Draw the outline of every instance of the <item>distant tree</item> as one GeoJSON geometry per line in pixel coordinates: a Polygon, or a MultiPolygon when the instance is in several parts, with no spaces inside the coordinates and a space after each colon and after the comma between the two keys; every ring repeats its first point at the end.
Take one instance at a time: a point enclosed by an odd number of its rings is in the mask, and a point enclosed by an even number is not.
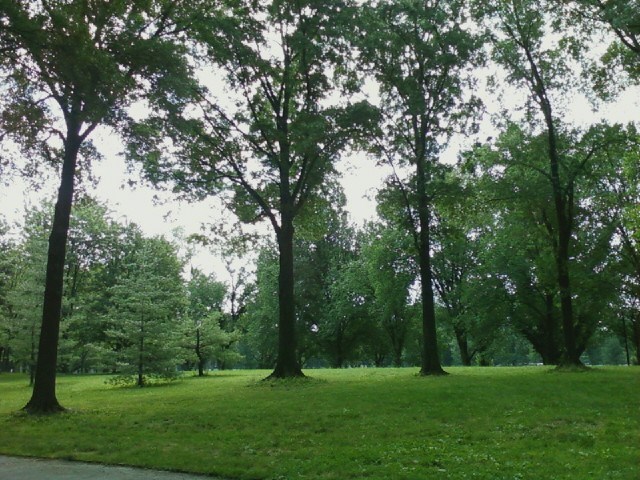
{"type": "Polygon", "coordinates": [[[7,340],[7,347],[12,363],[21,370],[29,371],[30,385],[33,385],[38,351],[39,331],[39,322],[42,309],[42,301],[46,256],[46,237],[49,226],[49,212],[47,208],[34,210],[26,214],[23,238],[18,247],[11,278],[7,284],[6,307],[7,316],[5,325],[7,340]]]}
{"type": "Polygon", "coordinates": [[[124,261],[122,275],[111,289],[113,296],[113,307],[110,313],[113,324],[111,330],[107,332],[114,347],[115,365],[118,371],[125,375],[133,375],[137,386],[142,387],[147,384],[150,377],[175,378],[177,366],[181,362],[180,351],[180,326],[186,300],[181,276],[182,265],[173,246],[161,237],[147,239],[139,237],[136,247],[124,261]]]}
{"type": "MultiPolygon", "coordinates": [[[[367,269],[361,258],[354,258],[343,263],[334,265],[329,277],[331,281],[325,293],[326,298],[325,311],[321,322],[318,327],[318,340],[324,354],[333,368],[341,368],[349,361],[358,361],[359,349],[367,340],[367,336],[374,334],[373,290],[367,276],[367,269]]],[[[387,348],[384,354],[389,354],[387,348]]]]}
{"type": "Polygon", "coordinates": [[[106,293],[114,283],[114,278],[107,273],[117,259],[126,227],[119,224],[111,218],[111,213],[106,206],[89,196],[82,196],[77,199],[71,216],[65,266],[61,325],[65,332],[60,337],[65,346],[59,349],[60,360],[58,370],[66,372],[75,371],[85,372],[102,367],[105,353],[105,314],[108,301],[105,297],[106,293]]]}
{"type": "Polygon", "coordinates": [[[371,289],[369,312],[370,318],[366,326],[367,330],[380,330],[386,340],[393,364],[398,367],[402,366],[404,352],[408,338],[413,329],[413,319],[411,305],[416,300],[411,298],[413,285],[417,275],[417,267],[412,254],[410,236],[406,231],[374,225],[364,240],[360,255],[360,262],[364,264],[364,275],[360,281],[371,289]]]}
{"type": "Polygon", "coordinates": [[[9,226],[1,216],[0,219],[0,372],[7,371],[11,368],[12,363],[10,342],[11,334],[11,327],[14,316],[13,308],[9,301],[10,292],[14,289],[14,284],[20,264],[21,253],[16,242],[10,235],[10,230],[9,226]]]}
{"type": "Polygon", "coordinates": [[[481,283],[492,281],[484,275],[480,255],[488,226],[495,217],[484,208],[482,197],[484,193],[473,177],[465,174],[459,166],[445,167],[434,199],[433,240],[432,267],[434,284],[439,302],[444,308],[444,316],[452,329],[462,364],[469,365],[489,349],[501,320],[497,314],[498,310],[490,308],[493,296],[486,297],[486,290],[481,294],[474,289],[482,287],[481,283]],[[487,316],[488,310],[494,310],[487,316]]]}
{"type": "MultiPolygon", "coordinates": [[[[62,410],[55,393],[58,342],[62,304],[65,253],[76,178],[96,153],[89,140],[91,133],[100,125],[118,125],[126,116],[126,109],[146,91],[153,90],[156,99],[167,98],[163,93],[175,90],[188,67],[182,60],[182,47],[173,41],[180,29],[174,21],[174,15],[184,2],[143,1],[121,2],[103,1],[37,2],[21,1],[0,1],[0,69],[4,79],[2,113],[0,131],[17,142],[26,156],[61,168],[61,179],[49,241],[39,352],[33,396],[24,408],[30,412],[53,412],[62,410]]],[[[173,94],[172,100],[181,97],[173,94]]]]}
{"type": "Polygon", "coordinates": [[[600,174],[593,188],[599,193],[594,196],[592,210],[601,212],[599,220],[613,226],[614,232],[611,248],[616,256],[615,270],[618,276],[617,289],[617,300],[614,304],[615,314],[607,326],[619,335],[624,347],[629,351],[629,358],[635,352],[637,364],[640,364],[640,290],[640,137],[636,125],[629,125],[625,128],[619,127],[610,132],[611,136],[617,137],[617,141],[612,143],[605,156],[600,157],[598,164],[600,174]]]}
{"type": "Polygon", "coordinates": [[[232,348],[240,338],[237,331],[227,331],[223,328],[224,318],[222,307],[226,294],[226,286],[215,279],[213,275],[206,275],[194,268],[191,273],[191,278],[187,284],[187,306],[184,313],[185,332],[186,337],[182,344],[190,353],[190,357],[195,358],[199,376],[203,376],[207,361],[216,360],[220,368],[240,360],[240,355],[232,348]]]}
{"type": "Polygon", "coordinates": [[[253,296],[247,304],[246,313],[239,324],[243,334],[240,343],[240,353],[245,357],[247,364],[258,368],[269,369],[273,368],[276,361],[278,348],[278,327],[277,323],[279,303],[278,298],[278,259],[275,248],[262,248],[259,253],[256,268],[256,278],[253,296]]]}

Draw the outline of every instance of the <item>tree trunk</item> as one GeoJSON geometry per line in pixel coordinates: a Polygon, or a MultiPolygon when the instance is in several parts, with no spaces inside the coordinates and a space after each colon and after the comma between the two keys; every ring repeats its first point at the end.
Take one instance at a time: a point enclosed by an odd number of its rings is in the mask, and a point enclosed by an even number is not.
{"type": "Polygon", "coordinates": [[[417,171],[418,214],[420,226],[418,252],[421,283],[423,327],[422,331],[423,348],[420,375],[442,375],[446,374],[442,368],[440,363],[437,340],[435,309],[431,267],[430,218],[430,206],[426,189],[427,185],[427,173],[425,169],[425,160],[420,154],[416,163],[417,171]]]}
{"type": "Polygon", "coordinates": [[[454,331],[456,339],[459,349],[461,360],[463,366],[471,366],[471,357],[469,351],[468,340],[463,328],[454,326],[454,331]]]}
{"type": "Polygon", "coordinates": [[[58,345],[62,302],[66,248],[74,190],[75,173],[78,153],[81,142],[78,134],[69,129],[65,145],[61,179],[49,241],[48,256],[46,270],[42,323],[32,397],[23,409],[30,413],[52,413],[65,410],[56,399],[56,378],[58,345]]]}
{"type": "Polygon", "coordinates": [[[145,333],[144,324],[144,312],[141,317],[140,330],[139,350],[138,367],[138,372],[137,387],[144,387],[144,337],[145,333]]]}
{"type": "Polygon", "coordinates": [[[196,330],[196,346],[195,351],[198,361],[198,376],[203,378],[204,374],[204,364],[205,360],[202,354],[201,347],[201,335],[200,330],[198,327],[196,330]]]}
{"type": "Polygon", "coordinates": [[[636,365],[640,366],[640,313],[636,316],[636,320],[632,322],[632,338],[635,350],[636,356],[636,365]]]}
{"type": "Polygon", "coordinates": [[[550,124],[548,133],[549,137],[549,146],[550,166],[553,192],[557,222],[557,245],[555,254],[557,274],[561,308],[562,327],[564,343],[564,351],[560,363],[560,367],[582,366],[579,356],[576,339],[576,328],[575,330],[569,266],[571,233],[573,221],[570,212],[572,208],[572,195],[563,191],[559,177],[559,156],[552,124],[550,124]]]}
{"type": "Polygon", "coordinates": [[[553,312],[554,295],[547,293],[545,295],[545,315],[543,319],[543,328],[542,337],[543,345],[540,353],[542,357],[544,365],[558,365],[561,361],[562,353],[558,344],[557,337],[557,320],[553,312]]]}
{"type": "Polygon", "coordinates": [[[293,242],[294,231],[293,222],[293,216],[283,208],[281,226],[277,234],[279,253],[279,293],[278,354],[275,369],[268,378],[281,378],[300,377],[304,376],[298,363],[296,355],[296,335],[294,293],[293,242]]]}
{"type": "Polygon", "coordinates": [[[570,230],[565,226],[559,226],[559,241],[557,257],[558,282],[560,291],[560,296],[562,320],[564,344],[565,350],[561,362],[561,366],[582,366],[579,356],[578,349],[576,343],[576,333],[573,318],[573,310],[570,283],[569,264],[569,252],[570,230]]]}
{"type": "Polygon", "coordinates": [[[537,91],[547,127],[549,163],[552,189],[557,223],[557,242],[555,255],[557,272],[557,278],[559,290],[565,352],[561,360],[561,366],[582,366],[577,349],[573,310],[569,267],[571,234],[573,229],[573,202],[572,185],[567,185],[563,188],[560,178],[560,156],[557,141],[557,137],[550,103],[541,78],[539,84],[543,86],[537,91]]]}

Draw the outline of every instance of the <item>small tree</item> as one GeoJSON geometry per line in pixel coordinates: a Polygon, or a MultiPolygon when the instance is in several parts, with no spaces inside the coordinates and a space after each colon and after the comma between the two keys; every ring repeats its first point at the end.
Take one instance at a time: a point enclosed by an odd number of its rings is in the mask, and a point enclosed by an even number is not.
{"type": "Polygon", "coordinates": [[[222,283],[217,281],[213,275],[208,276],[197,270],[192,270],[190,280],[187,285],[187,307],[184,314],[185,339],[183,341],[183,346],[189,353],[189,361],[194,360],[197,366],[199,376],[203,376],[207,361],[215,360],[220,368],[238,361],[241,357],[233,347],[240,340],[237,331],[226,331],[222,326],[225,315],[222,311],[222,305],[226,295],[226,286],[222,283]]]}
{"type": "Polygon", "coordinates": [[[180,362],[180,317],[185,305],[185,295],[181,276],[182,266],[172,245],[162,238],[147,239],[140,237],[136,248],[126,260],[123,275],[111,289],[113,296],[113,308],[110,315],[114,326],[108,333],[114,348],[116,368],[122,373],[135,375],[135,383],[142,388],[151,376],[159,376],[165,378],[175,378],[177,371],[177,366],[180,362]]]}

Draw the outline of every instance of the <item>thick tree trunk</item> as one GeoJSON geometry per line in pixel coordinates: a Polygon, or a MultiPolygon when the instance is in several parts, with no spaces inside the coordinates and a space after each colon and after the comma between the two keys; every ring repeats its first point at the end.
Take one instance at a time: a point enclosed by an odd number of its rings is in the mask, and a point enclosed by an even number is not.
{"type": "Polygon", "coordinates": [[[23,409],[30,413],[52,413],[65,410],[56,399],[56,378],[58,345],[63,292],[64,268],[67,241],[74,190],[75,173],[78,153],[81,142],[77,133],[69,132],[65,143],[65,147],[61,179],[49,241],[48,255],[46,271],[42,321],[38,353],[32,397],[23,409]]]}
{"type": "Polygon", "coordinates": [[[570,233],[566,227],[560,227],[559,244],[557,259],[558,281],[560,292],[560,296],[562,320],[564,343],[565,350],[560,363],[561,366],[582,366],[579,356],[578,349],[576,343],[576,333],[573,317],[573,309],[570,284],[569,263],[569,250],[568,246],[570,239],[570,233]]]}
{"type": "Polygon", "coordinates": [[[298,363],[296,355],[296,332],[294,294],[293,241],[294,231],[292,215],[285,211],[282,214],[281,228],[277,233],[279,252],[279,292],[278,355],[275,368],[268,378],[281,378],[300,377],[304,376],[298,363]]]}
{"type": "Polygon", "coordinates": [[[557,245],[555,254],[558,285],[559,289],[564,347],[563,355],[560,361],[560,366],[582,366],[578,352],[574,319],[569,266],[570,260],[570,246],[573,221],[571,213],[573,200],[570,191],[570,186],[566,187],[569,191],[563,191],[560,180],[560,160],[557,146],[555,130],[549,113],[547,122],[549,141],[549,151],[551,179],[557,223],[557,245]]]}
{"type": "Polygon", "coordinates": [[[454,326],[454,331],[460,354],[461,360],[463,366],[470,366],[472,361],[469,351],[468,340],[465,332],[463,328],[454,326]]]}
{"type": "Polygon", "coordinates": [[[542,358],[544,365],[558,365],[561,361],[562,353],[558,344],[557,337],[557,329],[558,331],[557,319],[554,313],[554,295],[546,293],[545,296],[545,315],[543,321],[543,327],[542,338],[543,344],[541,349],[539,352],[542,358]]]}
{"type": "Polygon", "coordinates": [[[430,211],[429,201],[426,190],[427,182],[424,159],[420,159],[416,162],[417,168],[418,212],[420,226],[419,239],[419,249],[418,253],[421,284],[423,327],[422,331],[423,337],[423,343],[422,362],[420,374],[424,376],[429,375],[442,375],[446,374],[442,368],[440,363],[437,340],[435,309],[431,267],[430,211]]]}

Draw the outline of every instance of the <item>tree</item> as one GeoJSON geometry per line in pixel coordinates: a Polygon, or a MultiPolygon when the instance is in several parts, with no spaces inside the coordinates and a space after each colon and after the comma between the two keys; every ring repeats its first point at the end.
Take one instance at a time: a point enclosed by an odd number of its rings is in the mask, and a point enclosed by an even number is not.
{"type": "Polygon", "coordinates": [[[595,153],[603,148],[598,140],[589,143],[574,156],[570,142],[578,142],[561,120],[554,103],[561,104],[560,95],[567,93],[572,84],[570,73],[572,57],[566,54],[567,47],[574,44],[569,27],[560,25],[560,19],[552,24],[547,3],[518,0],[504,0],[496,3],[489,9],[497,22],[500,34],[494,35],[494,59],[507,70],[507,80],[523,87],[528,93],[530,111],[539,116],[539,124],[531,116],[532,125],[543,127],[547,164],[545,168],[534,167],[536,172],[544,177],[548,183],[552,202],[552,218],[546,218],[546,224],[552,239],[558,292],[560,301],[564,350],[561,366],[581,366],[573,295],[572,276],[570,265],[574,247],[573,238],[578,227],[576,216],[578,207],[576,191],[576,183],[594,157],[595,153]],[[556,27],[554,41],[547,41],[552,30],[549,25],[556,27]],[[559,28],[565,28],[564,35],[559,28]]]}
{"type": "Polygon", "coordinates": [[[222,309],[222,305],[227,293],[225,285],[215,279],[213,275],[205,275],[196,269],[192,269],[191,278],[187,285],[187,306],[184,317],[186,338],[185,346],[195,358],[199,376],[204,376],[205,365],[208,360],[216,360],[219,366],[224,366],[240,359],[240,355],[230,347],[240,339],[237,331],[228,331],[223,328],[224,316],[222,309]]]}
{"type": "MultiPolygon", "coordinates": [[[[558,3],[566,10],[569,15],[580,23],[580,28],[586,33],[585,37],[604,32],[614,35],[614,41],[609,41],[607,50],[601,58],[601,65],[589,68],[593,76],[593,86],[596,92],[606,97],[612,88],[620,84],[621,73],[626,72],[627,80],[637,84],[640,80],[640,10],[635,0],[574,0],[569,2],[563,1],[558,3]]],[[[602,41],[601,35],[597,35],[595,41],[602,41]]],[[[586,43],[590,38],[583,38],[582,41],[586,43]]]]}
{"type": "Polygon", "coordinates": [[[491,279],[482,268],[481,251],[489,229],[487,223],[491,223],[495,217],[484,208],[480,182],[464,172],[460,166],[451,166],[444,171],[438,194],[434,200],[434,233],[432,264],[434,284],[440,304],[444,307],[444,314],[451,326],[463,365],[471,365],[474,359],[483,355],[490,347],[502,319],[497,314],[499,309],[490,303],[497,300],[494,295],[488,294],[491,287],[487,288],[486,283],[492,284],[491,279]]]}
{"type": "Polygon", "coordinates": [[[61,315],[61,327],[65,330],[61,337],[61,342],[66,346],[59,345],[59,360],[58,370],[64,372],[80,371],[85,373],[93,369],[100,368],[105,356],[105,321],[108,304],[107,293],[114,283],[114,272],[109,272],[120,253],[121,237],[127,227],[120,225],[111,218],[112,214],[107,207],[93,198],[84,195],[77,198],[71,215],[64,271],[63,301],[61,315]]]}
{"type": "Polygon", "coordinates": [[[95,153],[88,136],[100,125],[116,125],[124,119],[127,108],[148,86],[159,99],[165,91],[175,91],[176,82],[188,68],[182,60],[181,48],[171,40],[179,29],[174,22],[172,14],[180,8],[182,2],[147,1],[117,2],[106,1],[84,2],[4,1],[0,2],[0,66],[7,82],[6,93],[0,128],[19,143],[26,154],[61,168],[61,177],[49,241],[39,352],[33,394],[25,409],[30,413],[63,411],[56,397],[55,385],[66,246],[75,185],[80,160],[87,162],[95,153]]]}
{"type": "MultiPolygon", "coordinates": [[[[510,124],[492,145],[478,146],[467,159],[466,169],[475,170],[487,210],[489,219],[488,232],[484,234],[486,247],[482,249],[478,264],[485,266],[487,282],[502,284],[500,298],[509,304],[510,325],[531,342],[545,364],[561,364],[567,355],[560,290],[558,286],[558,259],[557,224],[552,186],[546,173],[548,158],[548,138],[546,134],[528,135],[520,125],[510,124]]],[[[611,305],[616,304],[617,260],[613,247],[618,219],[616,209],[608,210],[605,206],[612,198],[620,173],[610,167],[618,163],[626,151],[633,157],[633,147],[622,127],[598,124],[585,131],[563,132],[557,136],[563,156],[563,173],[571,182],[572,219],[573,227],[569,246],[571,253],[569,264],[571,273],[574,349],[578,359],[587,346],[591,337],[611,314],[611,305]]],[[[498,305],[502,302],[494,296],[493,304],[498,305]]],[[[477,297],[489,298],[486,293],[477,297]]]]}
{"type": "Polygon", "coordinates": [[[24,238],[17,248],[17,254],[10,279],[7,283],[6,306],[7,317],[5,325],[7,337],[6,347],[12,363],[22,371],[29,371],[30,385],[33,385],[38,347],[39,334],[38,323],[42,307],[42,292],[44,276],[44,267],[46,259],[46,232],[49,226],[48,218],[50,211],[46,208],[29,212],[25,219],[24,238]]]}
{"type": "Polygon", "coordinates": [[[404,162],[414,169],[409,185],[396,174],[394,182],[401,193],[401,202],[406,208],[405,227],[412,232],[419,267],[423,314],[423,346],[422,375],[436,375],[443,374],[438,353],[431,257],[433,206],[433,180],[436,173],[439,154],[455,129],[464,123],[474,111],[476,100],[464,101],[463,89],[469,79],[466,69],[475,59],[480,43],[465,25],[466,15],[464,2],[452,1],[427,2],[409,0],[400,2],[380,2],[366,5],[364,12],[360,45],[363,64],[380,84],[382,112],[386,120],[381,130],[388,133],[376,143],[377,155],[395,166],[404,162]]]}
{"type": "Polygon", "coordinates": [[[152,375],[166,378],[175,378],[177,365],[180,361],[180,332],[178,327],[185,305],[185,294],[181,277],[182,265],[173,246],[161,237],[147,239],[139,236],[136,247],[124,261],[125,268],[122,276],[111,289],[113,296],[113,308],[110,314],[113,320],[113,327],[108,333],[114,346],[117,369],[124,374],[134,374],[136,386],[143,387],[152,375]]]}
{"type": "Polygon", "coordinates": [[[352,258],[350,260],[332,265],[330,276],[331,281],[327,285],[325,293],[326,303],[321,321],[319,322],[317,335],[322,351],[334,368],[342,368],[346,362],[357,360],[358,348],[365,343],[368,335],[374,334],[375,327],[373,317],[375,313],[372,309],[373,303],[373,290],[367,276],[367,269],[361,258],[352,258]]]}
{"type": "Polygon", "coordinates": [[[247,305],[246,313],[243,317],[241,323],[242,339],[240,343],[240,351],[248,361],[249,365],[271,370],[276,362],[278,347],[278,326],[277,321],[279,317],[278,310],[279,306],[278,297],[278,259],[274,245],[270,248],[262,248],[259,253],[256,268],[256,278],[253,296],[247,305]]]}
{"type": "Polygon", "coordinates": [[[11,292],[14,288],[17,271],[19,267],[19,260],[21,256],[19,248],[15,241],[10,237],[9,230],[9,226],[1,216],[0,218],[0,372],[9,370],[12,364],[10,343],[11,335],[11,326],[14,315],[13,309],[9,299],[11,292]]]}
{"type": "Polygon", "coordinates": [[[279,255],[279,282],[278,355],[272,378],[302,376],[297,354],[294,282],[294,232],[296,219],[305,214],[314,215],[308,208],[311,200],[322,189],[324,180],[333,173],[333,164],[352,138],[362,131],[369,114],[367,104],[343,105],[331,104],[331,94],[337,90],[328,74],[339,71],[348,53],[342,34],[350,18],[348,1],[255,2],[241,1],[231,8],[229,15],[201,15],[201,25],[193,33],[206,57],[201,59],[212,73],[223,73],[226,78],[225,92],[217,96],[203,88],[191,114],[187,116],[170,115],[139,126],[132,134],[138,141],[131,150],[132,156],[142,161],[150,178],[155,181],[169,181],[177,190],[194,199],[227,192],[232,207],[241,220],[248,223],[266,219],[275,233],[279,255]],[[171,141],[162,142],[166,135],[171,141]]]}
{"type": "Polygon", "coordinates": [[[386,338],[393,364],[397,367],[402,366],[405,347],[412,325],[411,303],[413,302],[411,290],[417,275],[417,267],[412,256],[410,235],[406,232],[393,227],[381,225],[372,227],[369,233],[365,238],[360,255],[360,263],[364,265],[365,274],[359,274],[361,283],[368,284],[371,290],[369,311],[370,319],[366,329],[372,331],[378,328],[386,338]]]}
{"type": "Polygon", "coordinates": [[[616,256],[616,262],[618,298],[615,304],[616,315],[610,321],[607,327],[618,333],[628,351],[630,343],[636,354],[636,363],[640,364],[640,296],[640,140],[636,125],[629,125],[625,128],[617,126],[610,129],[609,135],[618,138],[599,160],[600,172],[596,187],[600,194],[594,197],[594,210],[601,212],[601,220],[615,229],[611,244],[611,248],[616,256]]]}

